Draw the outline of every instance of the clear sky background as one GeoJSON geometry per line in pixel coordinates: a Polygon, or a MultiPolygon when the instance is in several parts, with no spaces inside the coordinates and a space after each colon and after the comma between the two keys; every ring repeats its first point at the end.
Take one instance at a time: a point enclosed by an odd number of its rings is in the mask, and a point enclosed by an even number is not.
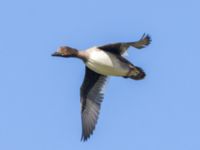
{"type": "Polygon", "coordinates": [[[0,5],[0,150],[100,150],[104,149],[123,150],[200,150],[200,144],[200,56],[200,4],[199,0],[169,0],[165,1],[155,0],[65,0],[50,1],[46,0],[36,0],[32,1],[22,0],[1,0],[0,5]],[[134,41],[139,39],[144,32],[152,35],[152,44],[148,47],[139,51],[133,48],[129,49],[129,60],[146,70],[147,77],[141,81],[137,81],[116,77],[110,78],[106,88],[105,96],[96,130],[93,135],[86,143],[80,142],[81,128],[79,90],[84,76],[84,65],[80,60],[55,58],[50,56],[60,45],[68,45],[82,50],[92,46],[122,41],[134,41]]]}

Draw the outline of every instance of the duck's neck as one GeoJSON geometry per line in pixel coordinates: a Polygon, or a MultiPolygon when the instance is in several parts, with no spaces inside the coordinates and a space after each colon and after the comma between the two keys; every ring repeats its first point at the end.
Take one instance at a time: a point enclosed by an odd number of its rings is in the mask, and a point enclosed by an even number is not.
{"type": "Polygon", "coordinates": [[[83,60],[84,61],[86,61],[88,57],[87,53],[84,51],[78,51],[77,57],[83,60]]]}
{"type": "Polygon", "coordinates": [[[78,58],[84,61],[88,60],[87,59],[87,53],[84,51],[79,51],[76,49],[72,49],[71,51],[71,55],[68,57],[73,57],[78,58]]]}

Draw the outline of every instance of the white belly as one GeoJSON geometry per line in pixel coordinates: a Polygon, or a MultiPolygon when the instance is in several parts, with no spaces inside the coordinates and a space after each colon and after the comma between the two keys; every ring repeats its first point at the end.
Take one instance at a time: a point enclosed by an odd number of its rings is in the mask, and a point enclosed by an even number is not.
{"type": "Polygon", "coordinates": [[[128,65],[120,61],[116,56],[111,53],[100,50],[95,50],[97,51],[92,50],[91,52],[90,50],[88,61],[86,62],[86,66],[92,70],[100,74],[106,75],[117,76],[126,76],[129,71],[129,69],[128,65]]]}

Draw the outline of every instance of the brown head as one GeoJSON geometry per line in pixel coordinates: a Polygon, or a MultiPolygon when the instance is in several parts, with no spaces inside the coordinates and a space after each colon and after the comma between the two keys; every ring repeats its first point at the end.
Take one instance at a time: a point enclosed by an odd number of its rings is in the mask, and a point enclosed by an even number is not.
{"type": "Polygon", "coordinates": [[[78,53],[78,50],[75,49],[67,46],[63,46],[59,48],[58,49],[54,54],[53,52],[52,56],[65,57],[77,57],[78,53]]]}

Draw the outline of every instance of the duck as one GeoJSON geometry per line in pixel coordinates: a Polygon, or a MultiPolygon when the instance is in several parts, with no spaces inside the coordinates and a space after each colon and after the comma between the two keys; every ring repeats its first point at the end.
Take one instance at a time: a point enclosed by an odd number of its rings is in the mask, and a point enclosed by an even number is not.
{"type": "Polygon", "coordinates": [[[146,75],[142,68],[136,66],[124,57],[124,55],[129,48],[133,47],[137,49],[141,49],[145,47],[151,43],[151,38],[149,34],[144,34],[138,41],[130,42],[120,42],[108,44],[100,46],[95,46],[90,48],[83,51],[80,51],[74,48],[67,46],[61,46],[51,55],[55,57],[72,58],[77,58],[83,61],[85,65],[85,74],[83,82],[80,88],[81,117],[82,126],[82,130],[81,141],[87,141],[93,133],[98,120],[101,106],[104,96],[104,87],[108,77],[111,76],[115,76],[122,77],[127,79],[140,80],[144,79],[146,75]]]}

